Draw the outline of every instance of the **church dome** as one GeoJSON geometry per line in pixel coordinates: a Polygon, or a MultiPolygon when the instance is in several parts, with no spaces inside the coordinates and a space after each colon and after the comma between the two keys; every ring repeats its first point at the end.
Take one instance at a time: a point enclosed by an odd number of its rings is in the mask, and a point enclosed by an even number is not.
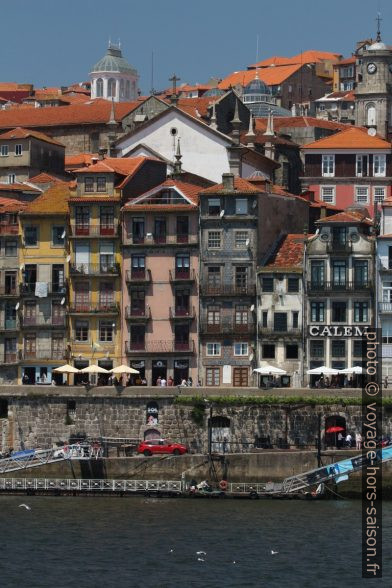
{"type": "Polygon", "coordinates": [[[388,49],[386,45],[381,41],[376,41],[376,42],[369,46],[368,50],[371,51],[383,50],[387,50],[388,49]]]}
{"type": "Polygon", "coordinates": [[[137,74],[136,70],[122,57],[122,53],[120,48],[110,45],[105,56],[96,63],[92,68],[91,73],[96,72],[109,72],[124,73],[137,74]]]}
{"type": "Polygon", "coordinates": [[[244,87],[243,96],[253,96],[255,97],[261,95],[265,96],[266,95],[270,96],[272,92],[268,86],[261,80],[257,76],[253,80],[244,87]]]}

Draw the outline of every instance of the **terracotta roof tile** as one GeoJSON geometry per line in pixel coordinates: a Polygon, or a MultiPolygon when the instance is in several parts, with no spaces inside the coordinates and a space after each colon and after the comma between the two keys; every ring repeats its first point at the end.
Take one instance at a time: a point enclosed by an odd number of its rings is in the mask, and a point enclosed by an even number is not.
{"type": "Polygon", "coordinates": [[[64,182],[62,183],[57,183],[49,188],[37,198],[28,204],[23,214],[36,215],[64,215],[68,214],[68,202],[70,195],[69,184],[64,182]]]}
{"type": "Polygon", "coordinates": [[[89,173],[116,173],[125,176],[131,175],[139,168],[141,164],[150,159],[144,156],[137,156],[139,157],[121,158],[105,158],[92,165],[78,169],[76,173],[80,174],[89,173]]]}
{"type": "Polygon", "coordinates": [[[391,150],[391,143],[378,136],[370,136],[366,130],[361,128],[351,126],[331,136],[325,137],[302,147],[303,150],[318,149],[376,149],[391,150]]]}
{"type": "Polygon", "coordinates": [[[12,184],[0,183],[0,191],[11,192],[18,192],[35,193],[39,194],[43,191],[38,188],[36,188],[24,183],[14,183],[12,184]]]}
{"type": "Polygon", "coordinates": [[[42,172],[29,179],[29,182],[35,184],[42,184],[53,183],[62,182],[65,180],[56,176],[45,172],[42,172]]]}
{"type": "MultiPolygon", "coordinates": [[[[300,64],[293,64],[291,65],[266,68],[258,70],[258,76],[263,82],[269,86],[280,85],[303,66],[300,64]]],[[[220,82],[218,86],[221,89],[227,89],[231,86],[240,85],[244,86],[246,85],[255,79],[255,69],[250,70],[243,70],[235,72],[229,75],[220,82]]]]}
{"type": "Polygon", "coordinates": [[[202,188],[201,188],[200,184],[195,184],[175,179],[167,179],[167,180],[144,194],[137,197],[137,202],[129,201],[124,207],[125,210],[130,208],[140,210],[142,206],[147,210],[151,211],[156,210],[164,210],[168,212],[172,211],[189,210],[193,210],[199,205],[199,194],[202,188]],[[157,194],[163,190],[171,187],[176,188],[187,198],[191,201],[191,204],[177,204],[173,205],[169,204],[160,204],[156,203],[152,204],[146,204],[141,200],[144,195],[150,195],[157,194]]]}
{"type": "Polygon", "coordinates": [[[318,224],[333,223],[353,223],[358,224],[365,223],[363,224],[373,225],[373,221],[367,216],[367,211],[362,213],[355,211],[344,211],[333,215],[317,220],[316,223],[318,224]]]}
{"type": "MultiPolygon", "coordinates": [[[[304,127],[312,127],[329,129],[334,130],[339,130],[351,128],[351,125],[320,119],[313,117],[298,116],[296,117],[280,117],[274,116],[274,126],[275,132],[285,128],[304,127]]],[[[267,127],[267,117],[255,118],[255,131],[265,131],[267,127]]]]}
{"type": "Polygon", "coordinates": [[[292,268],[299,269],[303,267],[303,261],[304,243],[307,237],[303,234],[289,234],[284,236],[277,250],[273,253],[268,261],[265,265],[265,268],[272,269],[281,269],[286,268],[287,269],[292,268]]]}
{"type": "Polygon", "coordinates": [[[98,159],[98,154],[86,153],[81,153],[74,155],[65,155],[65,167],[69,169],[77,168],[79,166],[86,166],[92,164],[92,159],[94,158],[98,159]]]}
{"type": "Polygon", "coordinates": [[[298,63],[299,64],[318,63],[324,61],[334,61],[340,58],[341,54],[333,52],[329,52],[314,50],[308,50],[289,58],[285,57],[272,57],[252,65],[248,66],[250,68],[263,67],[272,65],[279,66],[298,63]]]}
{"type": "Polygon", "coordinates": [[[0,213],[11,212],[19,212],[26,208],[26,207],[28,203],[27,202],[5,197],[0,197],[0,213]]]}
{"type": "MultiPolygon", "coordinates": [[[[260,189],[255,187],[251,182],[242,178],[238,177],[234,177],[234,191],[241,193],[260,194],[260,189]]],[[[222,183],[218,183],[200,192],[200,196],[208,195],[213,194],[217,194],[223,192],[228,192],[224,188],[222,183]]]]}
{"type": "Polygon", "coordinates": [[[101,195],[83,196],[79,196],[71,194],[70,197],[69,202],[75,203],[92,202],[99,202],[103,203],[120,202],[121,199],[120,196],[113,195],[99,196],[101,195]]]}
{"type": "Polygon", "coordinates": [[[31,137],[52,144],[59,146],[64,147],[64,145],[58,141],[55,140],[43,133],[36,131],[34,131],[20,127],[17,127],[0,135],[0,140],[23,139],[31,137]]]}
{"type": "Polygon", "coordinates": [[[334,67],[339,67],[344,65],[355,64],[356,62],[356,57],[354,56],[351,57],[342,59],[343,60],[340,60],[334,64],[334,67]]]}

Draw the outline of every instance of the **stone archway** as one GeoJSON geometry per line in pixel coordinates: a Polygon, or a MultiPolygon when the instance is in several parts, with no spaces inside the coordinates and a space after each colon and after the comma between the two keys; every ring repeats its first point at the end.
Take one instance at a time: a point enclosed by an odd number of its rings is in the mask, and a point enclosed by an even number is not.
{"type": "Polygon", "coordinates": [[[231,432],[230,428],[231,422],[229,418],[224,416],[214,416],[208,420],[209,427],[211,428],[211,448],[212,452],[221,453],[229,452],[231,436],[231,432]]]}
{"type": "Polygon", "coordinates": [[[161,438],[161,433],[156,429],[146,429],[144,433],[144,440],[159,439],[161,438]]]}

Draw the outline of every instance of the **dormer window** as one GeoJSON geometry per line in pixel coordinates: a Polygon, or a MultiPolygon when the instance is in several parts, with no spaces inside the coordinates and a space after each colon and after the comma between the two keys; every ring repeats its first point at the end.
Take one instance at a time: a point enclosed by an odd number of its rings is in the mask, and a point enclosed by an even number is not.
{"type": "Polygon", "coordinates": [[[211,216],[217,216],[220,214],[221,210],[220,199],[218,198],[209,198],[208,201],[208,215],[211,216]]]}
{"type": "Polygon", "coordinates": [[[322,176],[327,177],[332,177],[334,176],[335,168],[335,159],[334,155],[322,155],[322,176]]]}
{"type": "Polygon", "coordinates": [[[94,178],[92,177],[85,177],[84,183],[85,187],[85,193],[93,193],[94,191],[94,178]]]}
{"type": "Polygon", "coordinates": [[[107,188],[106,187],[106,177],[102,176],[98,176],[97,179],[97,192],[106,192],[107,188]]]}

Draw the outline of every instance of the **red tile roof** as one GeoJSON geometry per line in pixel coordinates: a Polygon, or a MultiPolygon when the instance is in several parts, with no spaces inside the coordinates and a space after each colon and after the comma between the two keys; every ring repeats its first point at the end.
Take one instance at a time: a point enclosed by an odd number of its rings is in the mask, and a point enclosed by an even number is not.
{"type": "Polygon", "coordinates": [[[307,237],[303,234],[289,234],[284,237],[277,250],[273,253],[263,269],[281,269],[279,270],[299,269],[303,269],[303,260],[304,244],[307,237]]]}
{"type": "Polygon", "coordinates": [[[345,211],[320,219],[315,223],[319,224],[330,223],[340,223],[363,224],[373,225],[373,221],[367,216],[368,212],[366,211],[362,213],[357,211],[345,211]]]}
{"type": "Polygon", "coordinates": [[[35,193],[39,193],[43,192],[38,188],[35,188],[29,185],[20,183],[6,184],[8,183],[0,183],[0,191],[11,192],[18,192],[35,193]]]}
{"type": "MultiPolygon", "coordinates": [[[[4,110],[0,111],[0,128],[13,128],[18,126],[32,128],[30,127],[66,126],[73,125],[106,123],[109,121],[111,113],[111,102],[103,99],[97,99],[78,104],[46,108],[21,108],[4,110]]],[[[115,103],[114,107],[115,119],[118,122],[140,105],[140,101],[115,103]]]]}
{"type": "Polygon", "coordinates": [[[65,155],[65,169],[71,169],[87,166],[92,164],[92,158],[98,159],[98,154],[86,153],[81,153],[74,155],[65,155]]]}
{"type": "Polygon", "coordinates": [[[19,200],[6,197],[0,197],[0,213],[11,212],[18,212],[22,211],[26,207],[28,203],[24,201],[19,200]]]}
{"type": "Polygon", "coordinates": [[[391,150],[391,143],[378,136],[372,136],[364,129],[358,127],[350,126],[348,128],[330,136],[318,140],[302,147],[303,150],[322,149],[374,149],[391,150]]]}
{"type": "Polygon", "coordinates": [[[329,52],[314,50],[308,50],[292,57],[272,57],[247,67],[251,68],[271,66],[282,66],[290,64],[303,64],[318,63],[324,61],[334,61],[340,58],[341,54],[333,52],[329,52]]]}
{"type": "MultiPolygon", "coordinates": [[[[269,86],[279,85],[289,78],[303,66],[300,64],[293,64],[291,65],[266,68],[258,70],[258,76],[263,82],[269,86]]],[[[229,75],[220,82],[218,86],[221,89],[229,89],[230,86],[240,85],[245,86],[253,80],[255,79],[255,69],[251,70],[243,70],[235,72],[229,75]]]]}
{"type": "Polygon", "coordinates": [[[167,179],[167,180],[144,194],[137,197],[138,202],[130,201],[124,206],[124,210],[131,208],[134,209],[141,210],[142,207],[150,211],[165,210],[165,212],[185,210],[193,209],[198,206],[199,200],[199,196],[201,189],[200,184],[195,184],[175,179],[167,179]],[[177,204],[173,205],[156,203],[152,204],[145,204],[142,199],[144,195],[151,195],[156,194],[163,190],[171,187],[176,188],[186,197],[191,201],[191,204],[177,204]]]}
{"type": "Polygon", "coordinates": [[[63,144],[55,140],[43,133],[36,131],[34,131],[20,127],[17,127],[11,130],[0,135],[0,140],[23,139],[31,137],[45,142],[59,146],[64,147],[63,144]]]}
{"type": "Polygon", "coordinates": [[[147,160],[151,159],[144,156],[137,156],[139,157],[123,158],[107,158],[100,160],[96,163],[76,170],[78,174],[81,173],[115,173],[126,176],[133,174],[138,167],[147,160]]]}
{"type": "MultiPolygon", "coordinates": [[[[276,132],[283,128],[306,127],[312,127],[329,129],[334,130],[339,130],[346,129],[352,126],[347,124],[324,120],[313,117],[300,116],[292,117],[274,117],[274,128],[276,132]]],[[[266,131],[268,119],[265,117],[263,118],[255,118],[255,130],[266,131]]]]}
{"type": "Polygon", "coordinates": [[[55,183],[62,182],[65,180],[62,178],[60,178],[54,175],[46,173],[47,172],[42,172],[31,178],[29,178],[29,182],[35,184],[40,184],[55,183]]]}
{"type": "MultiPolygon", "coordinates": [[[[238,177],[234,177],[234,190],[239,193],[244,194],[260,194],[260,189],[255,187],[251,182],[242,178],[238,177]]],[[[218,183],[200,192],[200,196],[208,195],[213,194],[223,193],[227,192],[222,183],[218,183]]]]}
{"type": "Polygon", "coordinates": [[[59,182],[49,188],[37,198],[28,204],[23,214],[38,215],[64,215],[68,214],[68,201],[70,196],[69,183],[59,182]]]}

